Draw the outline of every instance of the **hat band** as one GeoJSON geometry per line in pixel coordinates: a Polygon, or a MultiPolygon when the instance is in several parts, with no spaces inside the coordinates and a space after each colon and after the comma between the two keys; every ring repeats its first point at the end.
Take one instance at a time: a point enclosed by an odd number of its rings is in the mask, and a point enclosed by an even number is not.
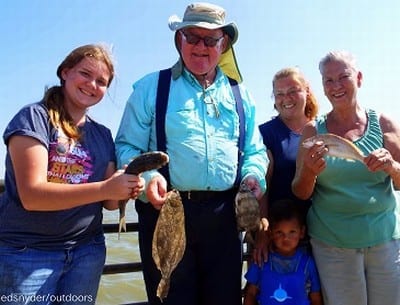
{"type": "Polygon", "coordinates": [[[184,17],[183,22],[204,22],[212,24],[221,25],[223,25],[224,24],[222,20],[219,19],[219,20],[212,17],[211,16],[209,17],[202,15],[197,15],[193,14],[189,16],[191,17],[189,18],[185,18],[184,17]]]}

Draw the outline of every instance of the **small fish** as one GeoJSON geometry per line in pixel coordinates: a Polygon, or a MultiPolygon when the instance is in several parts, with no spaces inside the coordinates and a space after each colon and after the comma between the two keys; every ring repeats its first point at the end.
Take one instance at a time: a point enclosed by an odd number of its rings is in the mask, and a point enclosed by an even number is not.
{"type": "MultiPolygon", "coordinates": [[[[132,159],[125,170],[125,173],[134,175],[138,175],[143,172],[151,170],[160,168],[168,163],[169,159],[168,155],[163,152],[159,151],[153,151],[151,152],[144,153],[132,159]]],[[[120,239],[120,234],[122,230],[126,232],[126,219],[125,217],[127,200],[120,200],[118,206],[119,204],[119,224],[118,239],[120,239]]]]}
{"type": "Polygon", "coordinates": [[[157,290],[157,297],[160,298],[161,302],[167,297],[170,286],[170,279],[171,275],[181,260],[184,254],[186,246],[186,240],[185,223],[184,210],[181,197],[177,190],[173,190],[167,193],[167,198],[160,211],[153,235],[152,246],[152,257],[158,269],[161,273],[161,278],[157,290]]]}
{"type": "Polygon", "coordinates": [[[240,231],[246,231],[244,239],[248,244],[254,245],[254,234],[258,231],[262,230],[266,231],[268,227],[267,219],[260,217],[260,209],[258,201],[252,192],[245,183],[241,184],[238,192],[235,198],[235,210],[238,229],[240,231]]]}
{"type": "Polygon", "coordinates": [[[323,142],[323,143],[328,149],[327,154],[331,156],[351,160],[360,160],[362,163],[365,157],[361,150],[350,141],[344,138],[330,133],[325,134],[319,134],[315,136],[305,139],[302,144],[304,148],[308,148],[312,147],[315,143],[319,142],[323,142]]]}

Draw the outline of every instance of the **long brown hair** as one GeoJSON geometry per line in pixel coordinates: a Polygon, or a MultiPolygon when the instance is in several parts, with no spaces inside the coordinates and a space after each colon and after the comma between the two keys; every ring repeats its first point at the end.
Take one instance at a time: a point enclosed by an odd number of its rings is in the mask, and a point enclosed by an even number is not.
{"type": "Polygon", "coordinates": [[[280,79],[288,77],[292,77],[298,81],[304,88],[308,88],[308,94],[306,100],[305,112],[305,116],[310,119],[314,119],[317,114],[319,109],[317,99],[312,91],[309,83],[302,72],[296,67],[289,67],[280,70],[274,75],[272,83],[274,89],[275,85],[275,82],[280,79]]]}
{"type": "Polygon", "coordinates": [[[70,52],[57,69],[57,75],[60,80],[60,85],[46,89],[44,97],[44,102],[48,110],[50,120],[53,125],[62,129],[66,136],[74,140],[76,140],[80,138],[79,130],[73,121],[70,115],[67,111],[64,105],[64,96],[63,91],[64,81],[61,74],[64,69],[72,68],[76,65],[83,59],[86,57],[94,58],[105,63],[110,73],[109,81],[106,87],[109,87],[114,77],[114,66],[109,52],[104,45],[89,44],[77,48],[70,52]]]}

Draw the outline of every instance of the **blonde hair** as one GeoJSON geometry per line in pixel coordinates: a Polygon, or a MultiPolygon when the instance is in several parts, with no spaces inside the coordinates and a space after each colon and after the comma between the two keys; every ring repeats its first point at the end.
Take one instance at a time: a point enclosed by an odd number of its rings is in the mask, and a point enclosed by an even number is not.
{"type": "Polygon", "coordinates": [[[298,67],[288,67],[280,70],[274,75],[272,82],[273,90],[275,89],[275,85],[276,81],[288,77],[293,77],[303,88],[307,88],[308,92],[306,100],[305,112],[305,116],[310,119],[314,119],[316,117],[319,108],[317,100],[314,94],[311,89],[310,85],[308,81],[298,67]]]}
{"type": "Polygon", "coordinates": [[[79,129],[75,125],[71,117],[64,106],[64,96],[63,91],[64,81],[61,74],[64,69],[74,68],[83,58],[89,57],[105,63],[108,69],[110,74],[107,87],[109,87],[114,77],[114,67],[111,56],[106,46],[97,44],[89,44],[77,48],[70,52],[57,69],[57,75],[60,80],[60,86],[56,86],[46,89],[44,96],[44,102],[48,110],[50,120],[54,127],[58,127],[62,129],[66,136],[74,140],[80,139],[80,134],[79,129]]]}

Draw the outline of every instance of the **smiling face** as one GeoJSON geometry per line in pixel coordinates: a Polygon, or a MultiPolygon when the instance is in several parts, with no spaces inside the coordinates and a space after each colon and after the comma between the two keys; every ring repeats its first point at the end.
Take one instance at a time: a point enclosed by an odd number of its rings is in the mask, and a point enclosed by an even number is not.
{"type": "Polygon", "coordinates": [[[110,72],[105,63],[89,56],[86,56],[74,66],[71,68],[66,68],[61,71],[61,76],[63,80],[64,84],[65,105],[72,117],[75,111],[76,112],[86,111],[87,108],[98,103],[103,98],[110,80],[110,72]]]}
{"type": "Polygon", "coordinates": [[[275,80],[273,84],[273,92],[275,100],[275,108],[279,113],[281,117],[289,119],[297,118],[305,116],[306,98],[307,100],[308,89],[299,81],[293,75],[281,78],[275,80]]]}
{"type": "Polygon", "coordinates": [[[197,77],[210,73],[214,73],[215,68],[218,64],[220,57],[226,47],[228,42],[228,38],[221,29],[211,30],[195,27],[190,28],[185,28],[184,30],[177,33],[177,43],[183,61],[187,69],[197,77]],[[218,42],[213,46],[207,46],[204,41],[205,36],[206,37],[214,38],[218,42]],[[202,38],[196,43],[185,37],[185,34],[192,35],[202,38]]]}
{"type": "Polygon", "coordinates": [[[333,107],[339,107],[348,106],[356,103],[357,97],[357,89],[361,86],[362,80],[362,76],[361,72],[357,72],[349,65],[342,61],[336,60],[332,60],[324,64],[322,72],[322,78],[324,93],[331,103],[333,107]]]}

